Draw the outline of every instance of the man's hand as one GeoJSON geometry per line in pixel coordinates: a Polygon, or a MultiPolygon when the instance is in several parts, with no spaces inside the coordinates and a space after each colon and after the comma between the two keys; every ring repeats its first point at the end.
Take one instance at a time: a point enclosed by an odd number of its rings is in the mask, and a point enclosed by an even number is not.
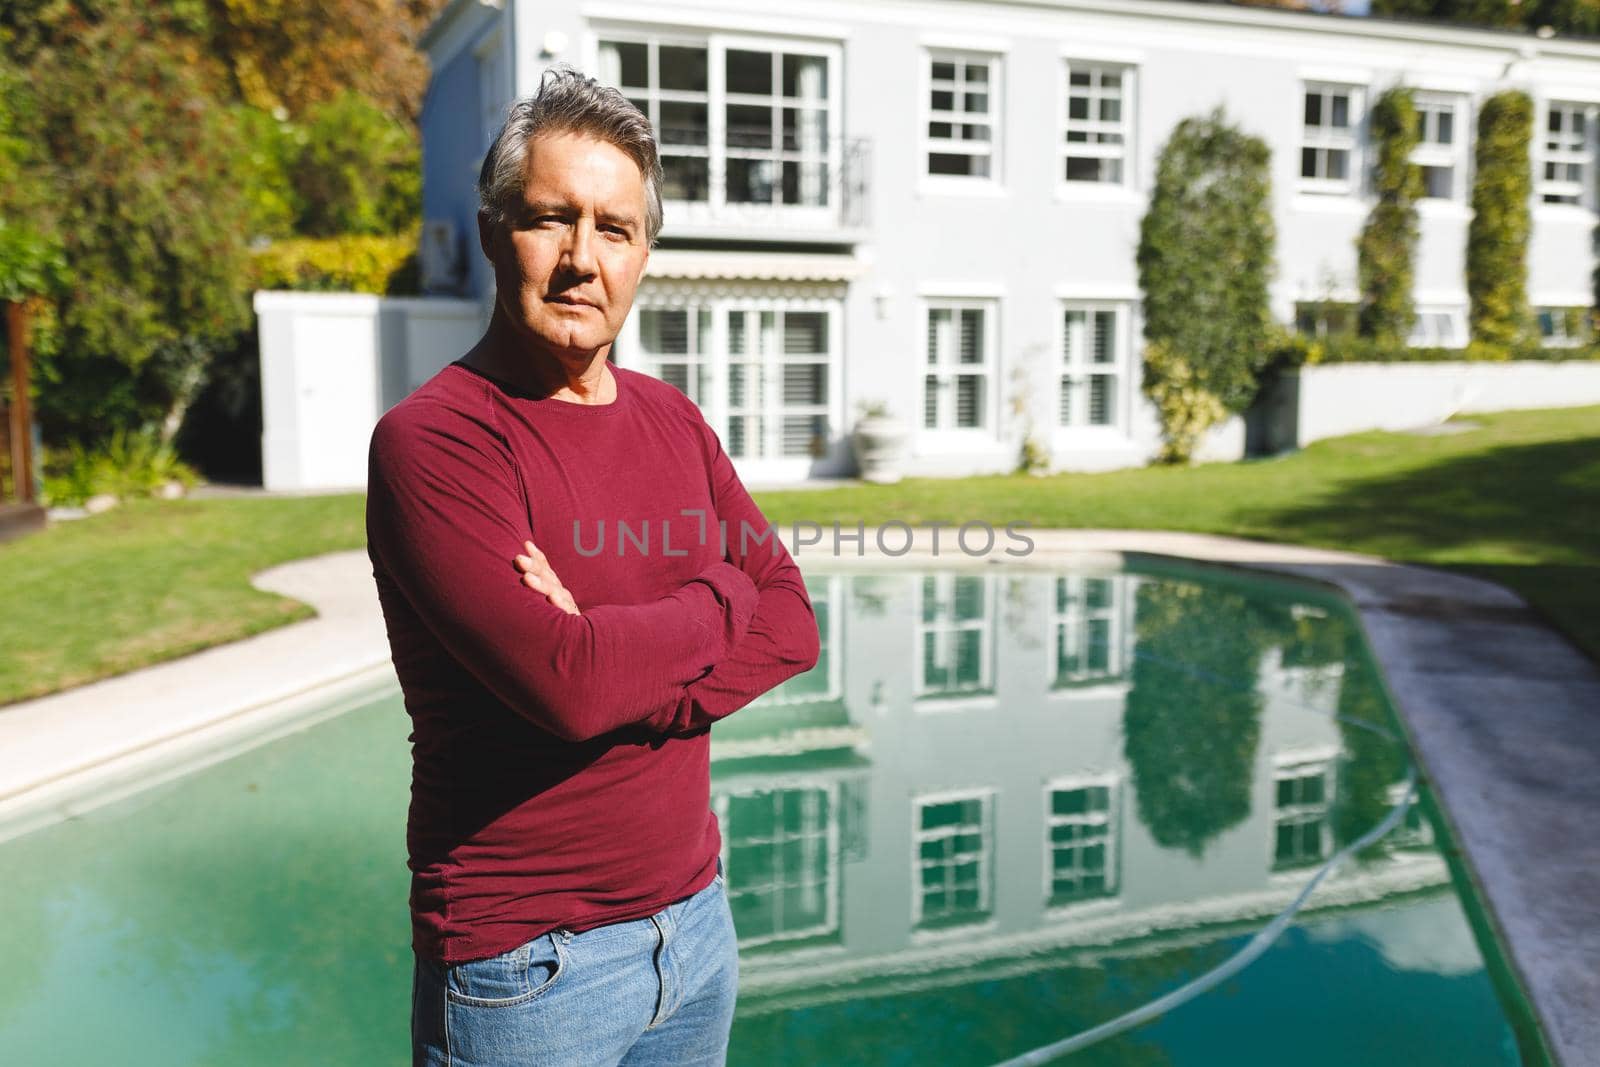
{"type": "Polygon", "coordinates": [[[530,588],[545,594],[551,603],[569,614],[581,614],[572,596],[562,584],[543,553],[530,540],[523,543],[526,554],[514,557],[517,567],[523,572],[522,581],[530,588]]]}

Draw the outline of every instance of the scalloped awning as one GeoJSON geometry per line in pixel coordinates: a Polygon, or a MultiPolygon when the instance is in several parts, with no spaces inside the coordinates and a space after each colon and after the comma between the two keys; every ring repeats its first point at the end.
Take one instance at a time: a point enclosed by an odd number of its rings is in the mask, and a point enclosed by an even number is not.
{"type": "Polygon", "coordinates": [[[693,250],[656,250],[651,253],[645,274],[646,279],[694,279],[835,282],[853,280],[866,272],[867,265],[855,256],[846,254],[693,250]]]}

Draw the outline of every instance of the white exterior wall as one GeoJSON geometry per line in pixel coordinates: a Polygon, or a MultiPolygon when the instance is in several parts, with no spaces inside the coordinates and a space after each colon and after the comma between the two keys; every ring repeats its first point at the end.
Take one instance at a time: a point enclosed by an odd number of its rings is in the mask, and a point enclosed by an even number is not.
{"type": "MultiPolygon", "coordinates": [[[[1138,391],[1140,334],[1135,249],[1158,154],[1176,123],[1221,105],[1231,120],[1270,144],[1278,267],[1270,293],[1275,316],[1292,322],[1296,302],[1356,297],[1356,239],[1372,202],[1364,190],[1341,194],[1306,192],[1298,176],[1306,81],[1357,85],[1362,96],[1352,173],[1364,174],[1371,158],[1364,113],[1394,83],[1455,96],[1457,142],[1464,140],[1454,201],[1423,204],[1415,296],[1421,304],[1449,309],[1465,329],[1464,249],[1469,218],[1470,142],[1480,100],[1502,88],[1524,88],[1536,98],[1535,176],[1545,102],[1554,99],[1600,103],[1600,46],[1505,33],[1210,5],[1060,0],[1055,4],[906,2],[864,5],[818,0],[799,18],[775,0],[724,0],[668,9],[630,0],[553,8],[515,0],[499,12],[480,2],[456,4],[429,37],[435,60],[501,33],[515,44],[511,81],[517,93],[532,93],[547,65],[563,61],[596,71],[600,36],[649,30],[761,47],[787,43],[838,50],[828,83],[845,138],[870,142],[867,223],[796,227],[792,209],[774,208],[764,219],[688,220],[669,205],[663,239],[669,246],[715,248],[715,238],[761,241],[777,255],[796,250],[843,251],[863,265],[835,306],[844,328],[832,385],[831,441],[824,457],[774,465],[739,465],[746,477],[845,474],[854,470],[847,435],[858,402],[878,398],[914,424],[908,474],[997,472],[1014,468],[1028,416],[1057,468],[1100,469],[1142,463],[1159,447],[1155,412],[1138,391]],[[998,181],[953,185],[927,179],[923,142],[927,49],[959,47],[1000,56],[998,181]],[[932,432],[921,429],[926,300],[940,295],[995,300],[998,361],[987,434],[932,432]],[[1123,188],[1057,181],[1066,60],[1124,63],[1132,70],[1130,177],[1123,188]],[[1055,424],[1062,299],[1125,301],[1129,320],[1115,427],[1058,429],[1055,424]],[[1025,417],[1010,410],[1016,393],[1024,396],[1025,417]]],[[[1577,206],[1535,204],[1528,294],[1533,304],[1588,305],[1594,203],[1577,206]]],[[[1226,460],[1243,454],[1244,428],[1235,420],[1207,437],[1201,457],[1226,460]]],[[[773,288],[752,273],[752,292],[773,288]]],[[[619,364],[636,358],[619,343],[619,364]]]]}
{"type": "Polygon", "coordinates": [[[470,347],[481,333],[485,319],[477,301],[390,298],[361,294],[260,291],[253,297],[259,328],[263,414],[263,485],[268,490],[358,489],[366,486],[368,445],[373,428],[384,411],[470,347]]]}

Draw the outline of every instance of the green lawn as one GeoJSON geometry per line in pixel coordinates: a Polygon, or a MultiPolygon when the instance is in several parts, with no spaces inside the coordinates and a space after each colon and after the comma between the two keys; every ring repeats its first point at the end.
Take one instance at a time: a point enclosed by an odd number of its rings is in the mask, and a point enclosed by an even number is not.
{"type": "MultiPolygon", "coordinates": [[[[1517,590],[1596,659],[1600,654],[1600,407],[1473,417],[1479,428],[1446,436],[1369,434],[1325,442],[1284,458],[1183,469],[1157,468],[1100,474],[908,480],[897,485],[766,493],[758,501],[773,522],[816,521],[1026,521],[1037,527],[1145,528],[1195,531],[1352,550],[1484,575],[1517,590]]],[[[0,546],[0,587],[8,591],[0,626],[0,703],[37,695],[236,638],[303,617],[309,609],[251,589],[247,575],[278,562],[363,544],[361,496],[139,502],[0,546]]]]}

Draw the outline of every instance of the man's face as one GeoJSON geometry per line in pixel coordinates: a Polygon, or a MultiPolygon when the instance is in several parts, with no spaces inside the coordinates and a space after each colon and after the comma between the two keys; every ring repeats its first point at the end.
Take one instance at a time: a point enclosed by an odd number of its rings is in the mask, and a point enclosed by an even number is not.
{"type": "Polygon", "coordinates": [[[612,343],[628,313],[647,259],[644,181],[638,166],[616,146],[582,135],[559,132],[530,140],[521,203],[513,198],[502,225],[490,225],[479,215],[480,241],[495,270],[498,303],[513,324],[533,342],[549,350],[573,370],[583,369],[594,351],[612,343]]]}

